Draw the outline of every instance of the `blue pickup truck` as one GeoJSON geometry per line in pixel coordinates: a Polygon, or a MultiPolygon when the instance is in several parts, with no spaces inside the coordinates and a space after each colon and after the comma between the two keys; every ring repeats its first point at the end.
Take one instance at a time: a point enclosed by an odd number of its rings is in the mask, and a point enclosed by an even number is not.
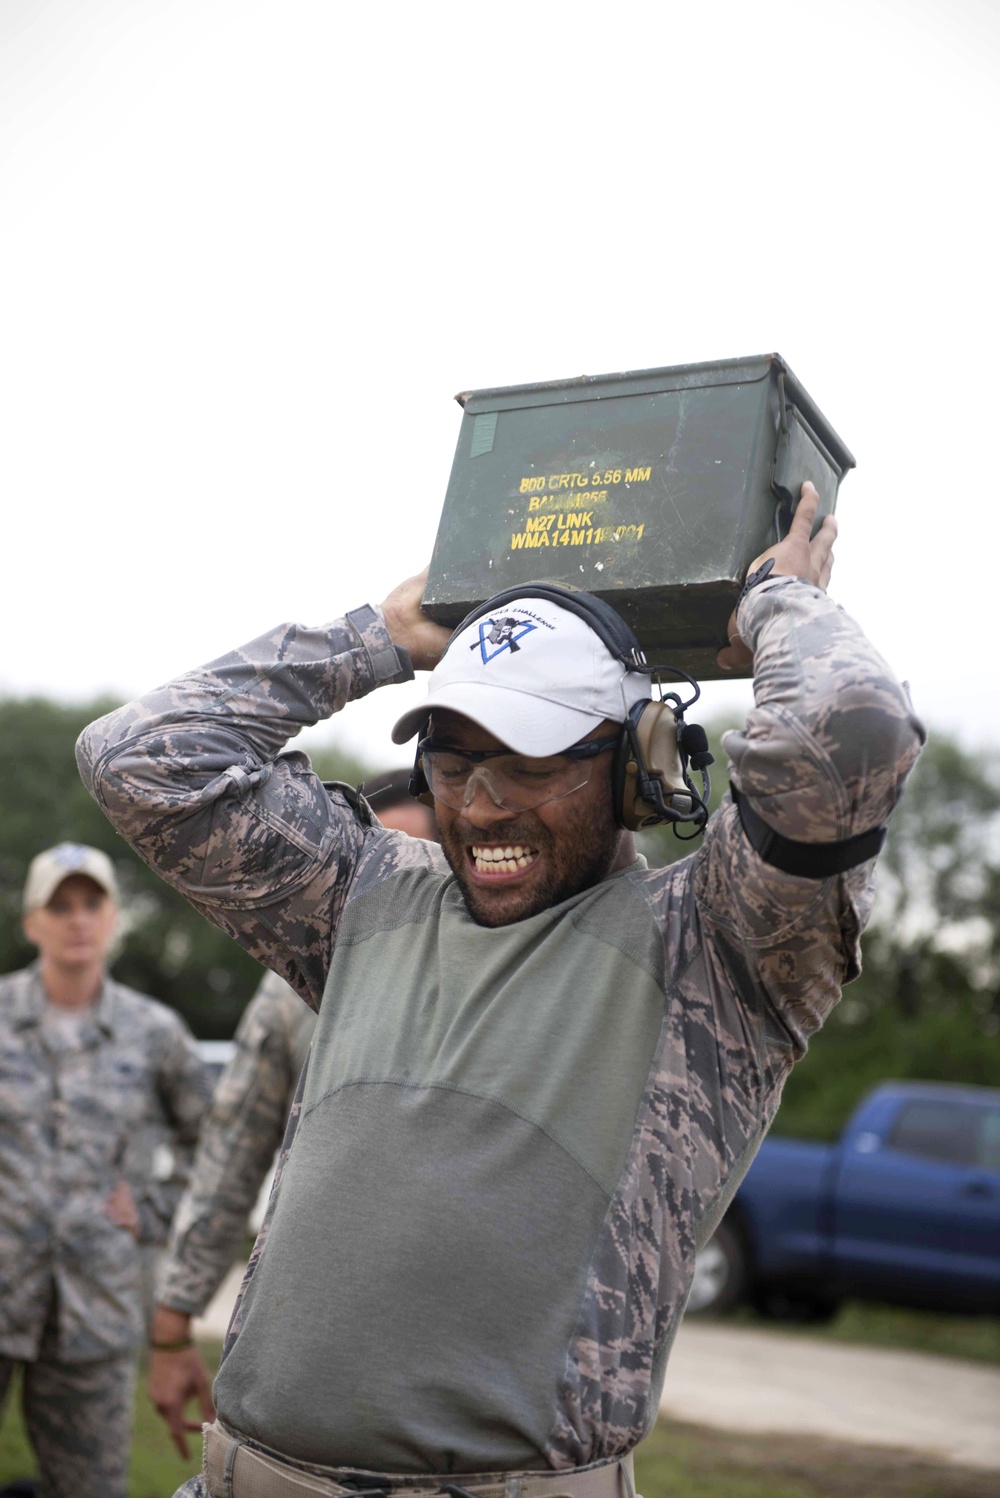
{"type": "Polygon", "coordinates": [[[699,1256],[688,1312],[721,1313],[746,1300],[764,1314],[778,1319],[820,1321],[833,1317],[843,1297],[852,1297],[960,1313],[1000,1313],[1000,1089],[927,1083],[886,1083],[866,1097],[833,1147],[780,1138],[766,1139],[712,1240],[699,1256]]]}

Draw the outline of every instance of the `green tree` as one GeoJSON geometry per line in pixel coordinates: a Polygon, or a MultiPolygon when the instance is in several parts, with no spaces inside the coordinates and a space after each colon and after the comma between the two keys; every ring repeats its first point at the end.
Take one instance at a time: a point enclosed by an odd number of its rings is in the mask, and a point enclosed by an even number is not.
{"type": "Polygon", "coordinates": [[[871,965],[879,970],[884,1000],[893,1004],[901,1017],[909,1021],[934,1008],[950,1009],[956,989],[968,989],[989,1035],[1000,1028],[1000,882],[1000,755],[969,751],[950,737],[931,736],[892,821],[887,845],[879,867],[879,900],[868,951],[871,965]]]}
{"type": "MultiPolygon", "coordinates": [[[[102,849],[113,859],[120,882],[125,916],[123,941],[113,969],[119,980],[180,1010],[197,1035],[206,1038],[229,1037],[261,976],[261,967],[234,942],[206,920],[130,851],[85,789],[76,770],[74,741],[85,725],[117,704],[102,700],[73,706],[38,698],[0,700],[0,972],[24,967],[36,955],[20,929],[21,895],[28,865],[35,853],[64,840],[83,842],[102,849]]],[[[365,774],[365,766],[329,746],[313,755],[321,777],[356,782],[365,774]]]]}

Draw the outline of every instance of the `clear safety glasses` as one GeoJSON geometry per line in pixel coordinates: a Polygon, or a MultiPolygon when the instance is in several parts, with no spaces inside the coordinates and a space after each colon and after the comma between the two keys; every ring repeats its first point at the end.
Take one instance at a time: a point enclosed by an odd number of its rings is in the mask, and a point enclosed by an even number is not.
{"type": "Polygon", "coordinates": [[[430,737],[418,743],[418,760],[432,795],[453,809],[462,811],[474,800],[480,781],[492,800],[500,809],[514,813],[532,810],[550,802],[565,798],[588,783],[595,758],[618,745],[619,735],[602,739],[585,741],[555,755],[539,758],[515,754],[506,749],[484,750],[462,750],[430,737]]]}

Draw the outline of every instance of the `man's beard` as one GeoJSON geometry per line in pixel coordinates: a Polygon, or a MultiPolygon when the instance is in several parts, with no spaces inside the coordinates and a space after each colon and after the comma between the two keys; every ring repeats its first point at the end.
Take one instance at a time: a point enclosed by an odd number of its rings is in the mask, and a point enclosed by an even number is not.
{"type": "Polygon", "coordinates": [[[442,849],[461,889],[469,913],[478,924],[494,927],[519,921],[559,904],[584,889],[594,886],[608,875],[618,851],[621,833],[612,816],[609,802],[602,799],[597,809],[589,799],[580,801],[578,814],[563,821],[556,835],[533,813],[522,813],[483,829],[459,816],[447,827],[438,827],[442,849]],[[466,855],[469,843],[524,845],[538,850],[538,861],[544,860],[544,872],[525,889],[516,885],[492,889],[476,884],[466,855]]]}

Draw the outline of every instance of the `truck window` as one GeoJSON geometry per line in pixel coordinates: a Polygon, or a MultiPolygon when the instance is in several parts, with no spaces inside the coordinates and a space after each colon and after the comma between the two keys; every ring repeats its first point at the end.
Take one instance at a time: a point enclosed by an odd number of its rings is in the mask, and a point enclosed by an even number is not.
{"type": "Polygon", "coordinates": [[[1000,1171],[1000,1109],[990,1108],[982,1111],[978,1158],[976,1163],[984,1169],[991,1171],[1000,1171]]]}
{"type": "Polygon", "coordinates": [[[899,1151],[924,1158],[960,1166],[972,1166],[980,1163],[979,1110],[952,1102],[916,1100],[903,1104],[889,1135],[888,1144],[899,1151]]]}

